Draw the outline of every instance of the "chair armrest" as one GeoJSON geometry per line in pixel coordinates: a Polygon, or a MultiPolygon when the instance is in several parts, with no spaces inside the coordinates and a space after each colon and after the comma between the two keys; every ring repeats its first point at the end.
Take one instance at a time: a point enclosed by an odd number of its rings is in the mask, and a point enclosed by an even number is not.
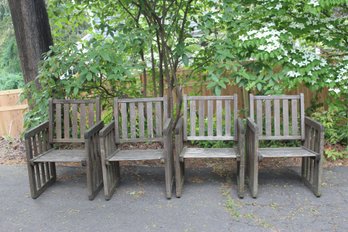
{"type": "Polygon", "coordinates": [[[316,153],[316,159],[318,160],[322,157],[324,149],[324,127],[318,122],[308,117],[305,117],[305,135],[304,148],[305,148],[315,153],[316,153]]]}
{"type": "Polygon", "coordinates": [[[49,142],[49,123],[50,122],[46,121],[45,122],[33,128],[26,132],[24,137],[25,139],[26,153],[27,157],[27,161],[29,161],[35,157],[47,151],[51,148],[51,146],[49,142]]]}
{"type": "Polygon", "coordinates": [[[97,134],[99,135],[99,131],[103,128],[104,124],[103,121],[101,121],[99,122],[90,128],[85,132],[84,137],[85,139],[89,139],[93,136],[97,134]]]}
{"type": "Polygon", "coordinates": [[[115,122],[114,120],[108,124],[99,132],[101,145],[101,150],[102,162],[103,160],[105,161],[111,154],[115,152],[117,148],[115,140],[115,122]]]}

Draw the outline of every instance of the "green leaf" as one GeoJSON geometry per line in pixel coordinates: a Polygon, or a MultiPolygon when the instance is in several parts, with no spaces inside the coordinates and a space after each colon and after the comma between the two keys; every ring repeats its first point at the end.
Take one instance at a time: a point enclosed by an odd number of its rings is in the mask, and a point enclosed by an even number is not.
{"type": "Polygon", "coordinates": [[[261,83],[257,83],[256,87],[258,91],[261,91],[262,89],[262,84],[261,83]]]}

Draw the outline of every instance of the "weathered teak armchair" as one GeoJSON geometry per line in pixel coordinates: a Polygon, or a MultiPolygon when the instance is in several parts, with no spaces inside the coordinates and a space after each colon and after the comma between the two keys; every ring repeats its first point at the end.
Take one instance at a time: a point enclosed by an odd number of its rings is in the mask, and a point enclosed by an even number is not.
{"type": "Polygon", "coordinates": [[[105,199],[109,200],[112,196],[120,180],[120,161],[153,160],[160,160],[164,161],[165,171],[165,182],[166,196],[169,200],[171,197],[174,178],[172,147],[172,135],[171,130],[172,124],[172,120],[167,117],[167,101],[166,97],[161,97],[157,98],[127,99],[121,99],[115,98],[114,103],[114,120],[102,129],[100,133],[102,152],[102,161],[105,199]],[[135,143],[138,142],[159,142],[163,144],[163,149],[122,150],[122,143],[135,143]]]}
{"type": "Polygon", "coordinates": [[[32,129],[25,134],[25,139],[29,180],[31,195],[33,199],[37,198],[45,189],[55,182],[56,178],[56,162],[80,162],[86,166],[88,196],[91,201],[102,187],[102,171],[100,157],[99,132],[103,127],[103,123],[100,118],[101,114],[100,103],[99,99],[93,100],[67,100],[49,99],[49,120],[32,129]],[[70,147],[65,150],[61,147],[70,147]]]}
{"type": "Polygon", "coordinates": [[[245,159],[244,128],[242,122],[238,117],[238,100],[237,95],[231,96],[188,96],[184,95],[183,100],[183,118],[180,118],[175,129],[175,151],[174,158],[176,178],[176,196],[181,197],[183,188],[185,168],[185,159],[206,158],[231,158],[237,160],[237,173],[238,195],[240,198],[244,198],[244,175],[245,159]],[[234,141],[237,146],[229,148],[194,148],[184,147],[184,142],[189,141],[200,141],[198,140],[213,141],[234,141]],[[213,121],[215,117],[216,122],[213,121]]]}
{"type": "Polygon", "coordinates": [[[320,190],[321,180],[324,138],[323,126],[317,122],[305,116],[304,109],[304,94],[298,95],[264,96],[256,96],[250,95],[250,117],[247,121],[246,138],[246,149],[248,164],[249,187],[253,198],[257,197],[258,191],[258,182],[259,162],[264,158],[273,157],[271,158],[284,157],[302,157],[302,162],[301,175],[305,184],[309,186],[316,196],[320,196],[320,190]],[[298,140],[302,141],[302,147],[263,148],[259,148],[259,140],[298,140]]]}

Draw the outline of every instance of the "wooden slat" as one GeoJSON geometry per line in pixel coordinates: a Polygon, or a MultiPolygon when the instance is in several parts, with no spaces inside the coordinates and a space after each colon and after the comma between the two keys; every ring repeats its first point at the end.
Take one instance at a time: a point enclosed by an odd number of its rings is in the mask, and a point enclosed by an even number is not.
{"type": "Polygon", "coordinates": [[[144,128],[144,104],[143,102],[139,102],[138,105],[138,109],[139,125],[139,138],[144,138],[145,133],[143,132],[145,131],[144,128]]]}
{"type": "Polygon", "coordinates": [[[202,100],[200,100],[199,103],[199,134],[200,136],[204,136],[205,132],[204,117],[205,119],[204,115],[205,113],[204,104],[205,102],[202,100]]]}
{"type": "Polygon", "coordinates": [[[196,134],[196,102],[195,100],[191,100],[190,103],[190,136],[195,136],[196,134]]]}
{"type": "Polygon", "coordinates": [[[218,136],[215,135],[211,136],[188,136],[187,140],[205,140],[209,141],[224,140],[233,140],[236,138],[233,136],[218,136]]]}
{"type": "Polygon", "coordinates": [[[86,99],[82,100],[74,99],[52,99],[52,102],[55,104],[89,104],[91,103],[95,104],[96,100],[94,99],[86,99]]]}
{"type": "Polygon", "coordinates": [[[101,111],[100,98],[97,98],[96,101],[96,112],[95,110],[96,114],[96,122],[98,123],[101,119],[101,111]]]}
{"type": "Polygon", "coordinates": [[[155,106],[156,114],[155,112],[156,118],[156,127],[155,132],[156,130],[156,136],[158,136],[158,137],[162,135],[162,119],[163,121],[162,114],[162,110],[161,108],[162,102],[155,102],[155,106]]]}
{"type": "Polygon", "coordinates": [[[272,134],[271,127],[271,117],[272,119],[271,112],[271,100],[266,100],[265,103],[265,115],[266,131],[266,135],[269,136],[272,134]]]}
{"type": "Polygon", "coordinates": [[[236,152],[234,148],[189,148],[185,147],[182,152],[180,156],[183,158],[236,158],[236,152]]]}
{"type": "Polygon", "coordinates": [[[89,127],[92,127],[94,124],[94,117],[95,113],[94,109],[94,105],[95,104],[91,103],[89,105],[88,115],[89,127]]]}
{"type": "Polygon", "coordinates": [[[188,139],[187,138],[187,129],[188,131],[187,124],[187,119],[188,121],[187,113],[188,109],[187,102],[187,97],[185,94],[183,97],[183,108],[184,118],[183,122],[184,126],[182,127],[184,127],[183,131],[184,135],[184,140],[188,139]]]}
{"type": "Polygon", "coordinates": [[[164,157],[163,150],[161,149],[148,149],[146,150],[118,150],[107,160],[112,161],[122,161],[141,160],[156,160],[163,159],[164,157]]]}
{"type": "Polygon", "coordinates": [[[115,143],[118,144],[119,142],[120,137],[119,134],[120,134],[119,129],[119,109],[118,98],[115,98],[114,101],[114,118],[115,126],[114,124],[115,128],[115,143]]]}
{"type": "Polygon", "coordinates": [[[259,140],[297,140],[301,139],[301,136],[297,135],[290,135],[286,136],[282,135],[278,136],[270,135],[271,136],[262,135],[264,136],[259,136],[259,140]]]}
{"type": "Polygon", "coordinates": [[[254,96],[254,99],[259,100],[274,100],[279,99],[277,100],[288,99],[288,100],[295,99],[300,99],[300,96],[298,95],[279,95],[277,96],[273,95],[271,96],[254,96]]]}
{"type": "Polygon", "coordinates": [[[238,120],[238,98],[237,94],[234,94],[234,101],[233,99],[234,105],[234,113],[233,111],[234,117],[234,132],[235,138],[239,139],[238,138],[237,127],[238,122],[237,118],[238,120]]]}
{"type": "Polygon", "coordinates": [[[263,157],[312,157],[316,155],[315,153],[311,152],[308,150],[301,147],[283,147],[281,148],[260,148],[259,150],[259,154],[263,157]]]}
{"type": "Polygon", "coordinates": [[[80,106],[80,137],[83,138],[86,128],[86,106],[83,102],[80,106]]]}
{"type": "Polygon", "coordinates": [[[50,97],[49,102],[49,126],[48,124],[49,128],[49,142],[51,143],[53,140],[54,124],[54,119],[55,107],[53,105],[53,101],[50,97]]]}
{"type": "Polygon", "coordinates": [[[135,102],[133,103],[142,102],[162,102],[163,100],[163,98],[161,97],[158,97],[154,98],[133,98],[135,99],[131,98],[127,99],[128,98],[122,99],[118,99],[118,102],[121,103],[126,103],[135,102]]]}
{"type": "Polygon", "coordinates": [[[260,100],[256,100],[256,104],[257,116],[256,114],[257,118],[257,127],[258,125],[260,135],[262,135],[263,127],[263,118],[262,101],[260,100]]]}
{"type": "Polygon", "coordinates": [[[62,134],[61,125],[62,124],[61,119],[61,104],[56,104],[56,121],[55,119],[56,123],[56,138],[58,139],[62,138],[62,134]]]}
{"type": "Polygon", "coordinates": [[[253,121],[255,119],[254,116],[255,118],[254,107],[255,107],[254,100],[254,95],[250,94],[250,98],[249,105],[250,113],[249,111],[250,115],[250,117],[253,121]]]}
{"type": "Polygon", "coordinates": [[[53,149],[48,151],[42,155],[37,157],[37,158],[32,159],[33,162],[79,162],[84,161],[87,159],[86,155],[85,150],[55,150],[53,149]]]}
{"type": "Polygon", "coordinates": [[[217,136],[222,136],[222,101],[220,100],[216,100],[216,120],[217,124],[216,126],[217,136]]]}
{"type": "Polygon", "coordinates": [[[297,114],[298,116],[297,107],[297,100],[291,100],[292,110],[292,135],[298,135],[298,121],[297,114]]]}
{"type": "Polygon", "coordinates": [[[72,138],[77,138],[77,128],[78,120],[77,122],[78,114],[77,116],[78,112],[77,104],[72,104],[72,138]]]}
{"type": "Polygon", "coordinates": [[[121,123],[122,138],[125,139],[123,138],[128,138],[128,134],[127,121],[127,103],[120,103],[121,109],[121,117],[122,125],[121,123]]]}
{"type": "Polygon", "coordinates": [[[286,100],[283,100],[283,109],[282,107],[283,113],[283,135],[285,136],[289,135],[289,112],[288,99],[284,99],[286,100]]]}
{"type": "Polygon", "coordinates": [[[71,136],[69,136],[70,128],[69,113],[69,104],[64,104],[64,138],[67,139],[71,136]]]}
{"type": "Polygon", "coordinates": [[[212,100],[208,100],[208,136],[213,136],[213,102],[212,100]]]}
{"type": "Polygon", "coordinates": [[[135,104],[136,103],[132,102],[130,103],[129,104],[130,121],[131,133],[131,138],[136,138],[136,117],[135,104]]]}
{"type": "Polygon", "coordinates": [[[153,138],[153,115],[152,102],[146,102],[147,119],[147,124],[148,136],[146,137],[150,138],[153,138]]]}
{"type": "Polygon", "coordinates": [[[231,101],[229,100],[225,100],[225,134],[226,136],[230,136],[231,134],[231,101]]]}
{"type": "Polygon", "coordinates": [[[280,100],[276,99],[278,100],[274,100],[274,132],[276,136],[279,136],[280,134],[280,100]]]}
{"type": "Polygon", "coordinates": [[[169,119],[170,117],[170,115],[168,115],[168,99],[165,95],[165,97],[163,97],[163,125],[168,117],[169,119]]]}
{"type": "Polygon", "coordinates": [[[302,140],[305,140],[305,132],[304,134],[305,126],[305,114],[304,110],[305,108],[304,99],[304,95],[302,92],[300,95],[300,111],[301,123],[300,128],[301,126],[301,134],[302,140]]]}

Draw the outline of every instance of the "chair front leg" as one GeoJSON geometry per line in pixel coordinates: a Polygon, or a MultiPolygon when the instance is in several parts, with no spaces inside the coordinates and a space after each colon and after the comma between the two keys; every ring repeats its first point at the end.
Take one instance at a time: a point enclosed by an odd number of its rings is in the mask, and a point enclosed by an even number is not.
{"type": "Polygon", "coordinates": [[[258,193],[258,165],[259,160],[258,155],[258,144],[259,146],[258,137],[258,128],[256,124],[249,118],[247,119],[246,138],[246,151],[248,163],[248,167],[249,187],[251,191],[252,198],[256,198],[258,193]]]}
{"type": "Polygon", "coordinates": [[[238,119],[237,127],[238,135],[238,149],[237,168],[237,177],[238,191],[238,195],[240,198],[244,198],[245,177],[245,131],[242,120],[238,119]]]}
{"type": "Polygon", "coordinates": [[[165,162],[165,175],[166,195],[167,199],[171,199],[174,179],[174,172],[173,167],[174,163],[173,159],[173,155],[172,134],[172,119],[167,119],[163,131],[164,146],[165,162]]]}
{"type": "Polygon", "coordinates": [[[184,179],[185,171],[185,167],[184,160],[180,161],[180,155],[183,149],[183,120],[184,119],[180,118],[176,126],[175,131],[175,147],[174,160],[175,172],[176,192],[176,197],[181,197],[183,188],[184,179]]]}

